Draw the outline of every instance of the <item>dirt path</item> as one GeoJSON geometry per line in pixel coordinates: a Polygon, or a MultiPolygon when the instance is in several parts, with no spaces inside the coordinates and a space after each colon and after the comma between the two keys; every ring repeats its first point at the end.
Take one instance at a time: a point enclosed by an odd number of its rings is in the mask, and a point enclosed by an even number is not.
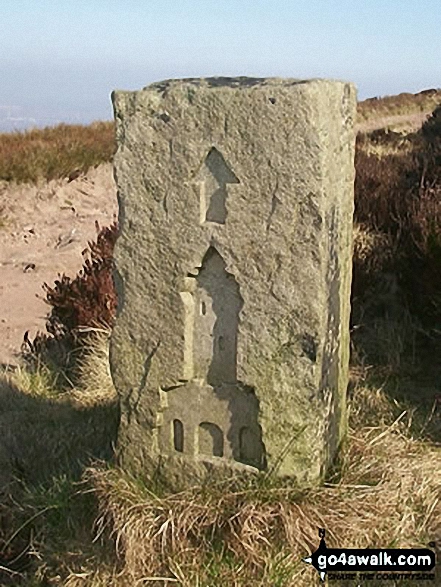
{"type": "Polygon", "coordinates": [[[389,116],[376,118],[356,125],[356,130],[359,132],[370,132],[379,129],[388,127],[394,130],[402,130],[408,132],[413,132],[419,129],[426,120],[430,116],[431,112],[422,112],[420,113],[389,116]]]}
{"type": "Polygon", "coordinates": [[[57,180],[37,186],[24,185],[12,186],[3,181],[0,186],[0,364],[16,364],[24,333],[28,330],[31,338],[39,330],[44,330],[46,316],[50,307],[43,301],[44,293],[42,287],[43,281],[52,285],[59,274],[64,273],[73,278],[82,265],[82,253],[88,242],[96,237],[95,220],[102,226],[107,226],[113,221],[117,212],[116,190],[110,163],[91,170],[87,174],[69,183],[65,180],[57,180]]]}

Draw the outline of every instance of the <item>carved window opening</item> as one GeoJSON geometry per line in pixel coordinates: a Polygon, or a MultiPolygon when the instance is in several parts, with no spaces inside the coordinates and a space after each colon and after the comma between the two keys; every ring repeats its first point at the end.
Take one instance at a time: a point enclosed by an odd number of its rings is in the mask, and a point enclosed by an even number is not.
{"type": "Polygon", "coordinates": [[[184,448],[184,430],[183,423],[177,419],[173,419],[173,439],[174,449],[178,452],[183,452],[184,448]]]}

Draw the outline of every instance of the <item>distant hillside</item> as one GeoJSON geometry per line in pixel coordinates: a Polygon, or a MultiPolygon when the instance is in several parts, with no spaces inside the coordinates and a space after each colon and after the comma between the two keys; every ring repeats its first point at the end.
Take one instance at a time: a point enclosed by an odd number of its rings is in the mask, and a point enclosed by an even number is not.
{"type": "MultiPolygon", "coordinates": [[[[115,149],[114,138],[114,122],[105,121],[84,125],[60,124],[56,126],[11,133],[0,133],[0,181],[35,182],[40,179],[47,180],[60,177],[69,177],[80,172],[86,172],[89,168],[112,160],[115,149]]],[[[416,94],[404,93],[394,96],[367,99],[358,103],[357,129],[360,133],[383,128],[411,132],[417,130],[428,116],[441,101],[441,89],[429,89],[416,94]]]]}
{"type": "Polygon", "coordinates": [[[408,93],[401,93],[397,95],[381,97],[381,98],[376,97],[367,99],[358,103],[358,122],[361,123],[377,118],[381,118],[393,116],[414,114],[431,112],[437,105],[441,103],[441,89],[427,89],[416,94],[408,93]]]}

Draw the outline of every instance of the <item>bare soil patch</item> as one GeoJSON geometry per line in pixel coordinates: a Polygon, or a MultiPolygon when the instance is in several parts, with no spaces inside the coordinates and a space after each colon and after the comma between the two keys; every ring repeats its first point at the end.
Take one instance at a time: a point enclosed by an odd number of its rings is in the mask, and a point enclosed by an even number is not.
{"type": "Polygon", "coordinates": [[[0,220],[0,364],[17,364],[24,333],[28,331],[31,338],[40,330],[44,330],[49,307],[44,301],[43,283],[53,284],[59,274],[74,276],[82,266],[82,253],[88,242],[96,237],[95,221],[101,226],[107,226],[115,219],[118,209],[111,162],[92,169],[70,182],[66,179],[53,180],[36,185],[24,184],[16,185],[6,182],[0,182],[1,215],[0,220]]]}

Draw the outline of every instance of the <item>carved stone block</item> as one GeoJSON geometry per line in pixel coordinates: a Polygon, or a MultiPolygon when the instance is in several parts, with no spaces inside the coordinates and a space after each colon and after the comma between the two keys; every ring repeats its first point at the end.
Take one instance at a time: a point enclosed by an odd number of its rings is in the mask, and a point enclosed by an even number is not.
{"type": "Polygon", "coordinates": [[[345,397],[347,385],[353,201],[355,90],[351,84],[324,80],[229,78],[172,80],[154,84],[138,92],[115,92],[112,96],[115,111],[118,149],[114,161],[120,208],[121,234],[114,249],[119,309],[111,345],[111,369],[121,400],[121,421],[118,445],[122,465],[147,476],[157,468],[181,475],[184,485],[214,472],[268,471],[293,477],[299,485],[311,485],[322,479],[345,434],[345,397]]]}

